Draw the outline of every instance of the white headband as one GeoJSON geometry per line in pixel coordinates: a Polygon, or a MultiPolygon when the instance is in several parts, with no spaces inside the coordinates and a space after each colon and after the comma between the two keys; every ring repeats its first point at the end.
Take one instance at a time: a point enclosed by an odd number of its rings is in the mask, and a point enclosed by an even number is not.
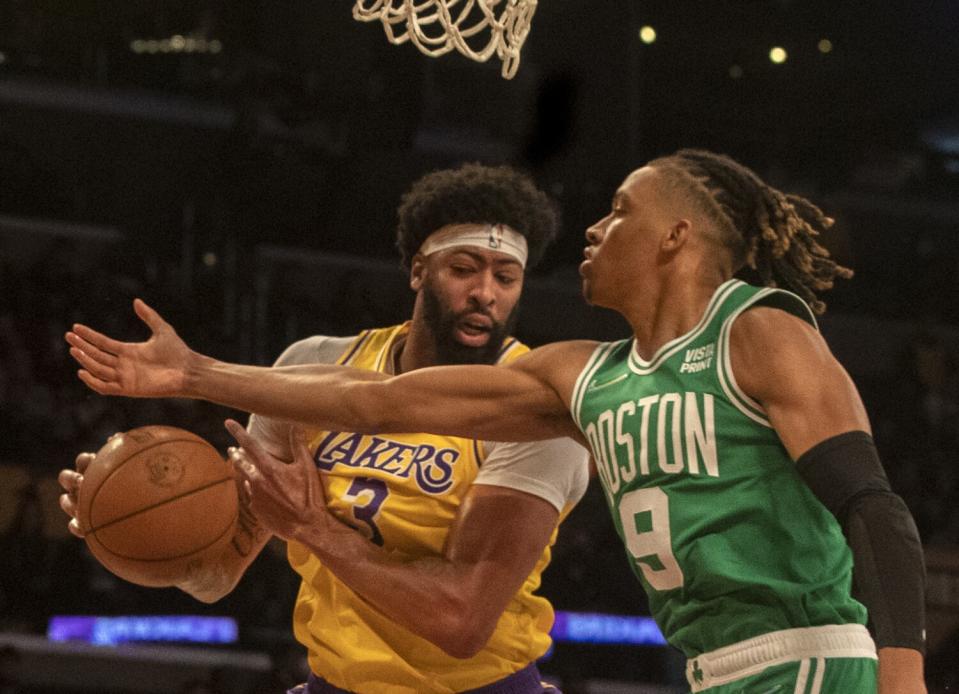
{"type": "Polygon", "coordinates": [[[457,224],[444,227],[428,236],[418,251],[425,256],[443,250],[460,246],[472,246],[503,253],[514,258],[525,268],[528,257],[528,246],[525,237],[503,224],[457,224]]]}

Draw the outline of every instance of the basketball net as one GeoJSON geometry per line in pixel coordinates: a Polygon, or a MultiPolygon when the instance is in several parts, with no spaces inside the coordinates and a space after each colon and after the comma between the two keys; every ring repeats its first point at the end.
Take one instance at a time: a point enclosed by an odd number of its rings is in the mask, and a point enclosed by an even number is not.
{"type": "Polygon", "coordinates": [[[455,49],[465,56],[477,62],[486,62],[494,53],[502,62],[502,77],[512,79],[519,66],[521,49],[528,35],[538,0],[356,0],[352,16],[357,20],[367,22],[380,20],[389,41],[397,45],[410,41],[424,54],[433,57],[441,56],[455,49]]]}

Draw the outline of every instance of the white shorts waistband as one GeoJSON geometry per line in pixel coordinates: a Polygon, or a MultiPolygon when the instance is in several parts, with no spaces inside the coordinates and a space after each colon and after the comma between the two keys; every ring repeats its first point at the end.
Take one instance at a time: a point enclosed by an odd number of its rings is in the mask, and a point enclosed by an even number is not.
{"type": "Polygon", "coordinates": [[[847,624],[791,629],[772,632],[705,653],[687,661],[686,676],[692,692],[697,692],[734,681],[758,673],[768,667],[788,662],[817,657],[836,658],[864,658],[877,659],[876,647],[867,629],[860,624],[847,624]]]}

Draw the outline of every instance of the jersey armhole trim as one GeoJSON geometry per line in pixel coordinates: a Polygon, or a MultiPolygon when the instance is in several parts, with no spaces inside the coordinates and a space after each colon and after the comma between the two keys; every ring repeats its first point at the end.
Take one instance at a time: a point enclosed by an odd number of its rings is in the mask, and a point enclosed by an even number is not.
{"type": "Polygon", "coordinates": [[[486,448],[482,441],[474,439],[473,442],[474,455],[477,468],[481,467],[486,458],[486,448]]]}
{"type": "Polygon", "coordinates": [[[722,324],[717,346],[717,373],[720,384],[729,401],[744,415],[765,427],[772,428],[767,415],[761,404],[742,391],[735,378],[731,364],[729,342],[732,325],[737,317],[747,310],[760,304],[771,298],[788,299],[788,303],[793,305],[786,308],[777,302],[769,304],[806,320],[818,329],[814,315],[799,297],[789,292],[773,288],[766,288],[761,290],[730,314],[722,324]],[[801,312],[794,310],[797,304],[806,310],[801,312]]]}
{"type": "Polygon", "coordinates": [[[343,355],[336,361],[336,365],[346,365],[350,362],[373,332],[374,331],[368,329],[361,332],[355,339],[348,349],[344,351],[343,355]]]}
{"type": "Polygon", "coordinates": [[[625,341],[603,343],[597,346],[591,355],[586,365],[575,382],[570,405],[570,411],[578,427],[583,430],[580,412],[587,385],[595,373],[603,364],[611,351],[625,341]]]}
{"type": "Polygon", "coordinates": [[[503,363],[513,348],[520,344],[518,340],[514,337],[509,337],[501,347],[497,355],[496,363],[499,364],[503,363]]]}

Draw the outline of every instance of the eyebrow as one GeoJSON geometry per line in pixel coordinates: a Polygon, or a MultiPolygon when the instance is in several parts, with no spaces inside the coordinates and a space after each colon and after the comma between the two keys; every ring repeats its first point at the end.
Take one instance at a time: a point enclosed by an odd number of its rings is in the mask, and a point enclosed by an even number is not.
{"type": "Polygon", "coordinates": [[[511,257],[503,257],[490,260],[484,255],[477,253],[466,248],[457,248],[452,250],[452,256],[459,254],[464,254],[476,261],[482,263],[490,262],[493,266],[514,265],[522,270],[522,265],[515,259],[511,257]]]}

